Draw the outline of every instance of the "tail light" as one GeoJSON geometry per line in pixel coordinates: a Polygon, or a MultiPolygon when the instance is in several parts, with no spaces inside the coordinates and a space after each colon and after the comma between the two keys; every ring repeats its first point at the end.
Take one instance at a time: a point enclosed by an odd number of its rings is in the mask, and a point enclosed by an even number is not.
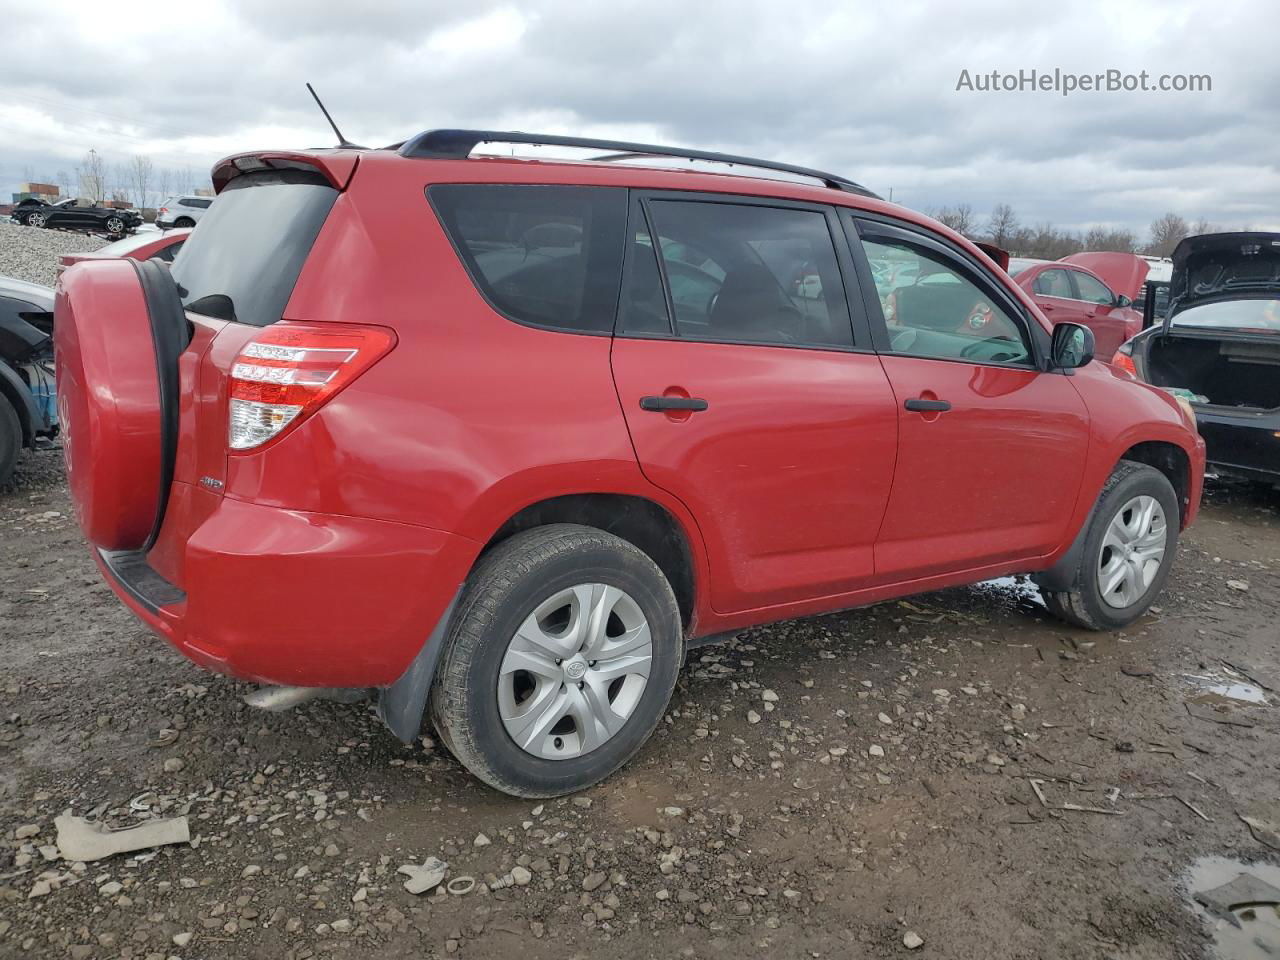
{"type": "Polygon", "coordinates": [[[281,322],[266,329],[243,347],[231,370],[229,390],[229,449],[248,450],[262,446],[309,416],[393,348],[396,335],[388,328],[281,322]]]}
{"type": "Polygon", "coordinates": [[[1132,355],[1133,348],[1131,343],[1127,342],[1120,345],[1111,361],[1111,365],[1127,373],[1136,379],[1139,379],[1135,362],[1132,355]]]}

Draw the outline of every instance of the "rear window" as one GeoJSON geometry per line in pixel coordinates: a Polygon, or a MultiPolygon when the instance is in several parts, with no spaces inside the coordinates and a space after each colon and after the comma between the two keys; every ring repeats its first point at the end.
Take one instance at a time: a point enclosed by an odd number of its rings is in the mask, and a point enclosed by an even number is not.
{"type": "Polygon", "coordinates": [[[429,198],[477,287],[494,308],[517,322],[575,332],[606,333],[612,332],[619,290],[626,212],[626,191],[620,188],[524,185],[441,184],[429,188],[429,198]]]}
{"type": "Polygon", "coordinates": [[[279,320],[312,246],[339,193],[321,175],[297,170],[278,170],[244,174],[232,180],[184,244],[171,269],[185,308],[193,312],[256,326],[266,326],[279,320]]]}

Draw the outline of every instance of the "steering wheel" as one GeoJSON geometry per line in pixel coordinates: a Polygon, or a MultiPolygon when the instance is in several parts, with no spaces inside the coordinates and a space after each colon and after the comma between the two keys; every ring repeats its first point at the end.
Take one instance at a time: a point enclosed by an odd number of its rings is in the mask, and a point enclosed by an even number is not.
{"type": "Polygon", "coordinates": [[[990,349],[995,345],[1008,339],[1004,337],[990,337],[975,341],[961,349],[961,356],[966,359],[974,359],[984,362],[1008,362],[1019,359],[1019,354],[1012,351],[1002,351],[998,349],[994,352],[989,354],[985,353],[985,349],[990,349]]]}
{"type": "Polygon", "coordinates": [[[918,337],[918,332],[916,328],[908,327],[903,327],[891,335],[891,349],[895,352],[901,353],[910,351],[915,342],[918,337]]]}

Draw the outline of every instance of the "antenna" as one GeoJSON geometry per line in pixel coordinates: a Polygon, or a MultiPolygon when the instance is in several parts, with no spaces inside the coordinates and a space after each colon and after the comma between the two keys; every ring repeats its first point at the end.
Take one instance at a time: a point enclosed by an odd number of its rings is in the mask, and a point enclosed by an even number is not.
{"type": "Polygon", "coordinates": [[[311,84],[307,81],[306,87],[329,123],[338,139],[338,146],[342,148],[367,149],[366,148],[348,141],[341,132],[322,102],[311,84]]]}

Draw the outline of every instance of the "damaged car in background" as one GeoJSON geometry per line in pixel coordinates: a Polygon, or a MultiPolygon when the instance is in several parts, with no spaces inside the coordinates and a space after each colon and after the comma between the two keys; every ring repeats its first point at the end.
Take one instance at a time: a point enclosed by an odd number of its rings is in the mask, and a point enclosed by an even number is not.
{"type": "Polygon", "coordinates": [[[1185,399],[1193,407],[1211,466],[1224,473],[1280,486],[1280,233],[1237,232],[1197,236],[1184,239],[1174,251],[1168,311],[1161,324],[1150,326],[1119,349],[1115,363],[1147,381],[1185,399]]]}
{"type": "Polygon", "coordinates": [[[48,287],[0,276],[0,485],[8,482],[22,449],[52,440],[58,433],[52,336],[54,293],[48,287]]]}

